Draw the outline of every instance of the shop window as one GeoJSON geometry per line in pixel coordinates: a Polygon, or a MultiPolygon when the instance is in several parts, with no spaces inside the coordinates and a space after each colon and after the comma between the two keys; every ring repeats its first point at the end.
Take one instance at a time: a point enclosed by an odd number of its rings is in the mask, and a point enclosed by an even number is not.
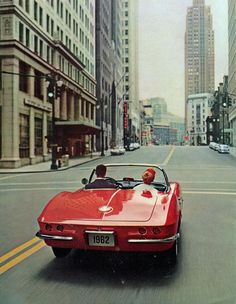
{"type": "Polygon", "coordinates": [[[20,158],[25,158],[29,157],[29,118],[27,115],[21,114],[20,114],[19,118],[20,122],[19,131],[19,152],[20,158]]]}
{"type": "Polygon", "coordinates": [[[35,118],[35,155],[42,155],[43,153],[43,132],[43,126],[42,119],[38,118],[35,118]]]}

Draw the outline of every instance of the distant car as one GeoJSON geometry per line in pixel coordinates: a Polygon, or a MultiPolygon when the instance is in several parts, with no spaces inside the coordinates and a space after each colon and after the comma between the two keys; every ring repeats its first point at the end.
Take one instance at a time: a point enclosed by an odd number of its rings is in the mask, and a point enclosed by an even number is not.
{"type": "Polygon", "coordinates": [[[214,142],[210,142],[209,144],[209,148],[214,149],[214,146],[217,144],[214,142]]]}
{"type": "Polygon", "coordinates": [[[125,149],[122,147],[115,147],[110,150],[111,155],[123,155],[125,153],[125,149]]]}
{"type": "MultiPolygon", "coordinates": [[[[141,252],[158,253],[164,252],[168,257],[168,261],[175,263],[177,258],[178,250],[178,241],[180,234],[183,201],[179,183],[175,181],[169,182],[166,172],[158,166],[153,164],[131,164],[118,163],[114,164],[106,164],[108,177],[106,179],[118,186],[116,189],[112,188],[100,189],[99,188],[89,189],[81,188],[74,192],[65,191],[58,194],[48,202],[41,214],[38,218],[39,230],[36,235],[40,238],[44,240],[46,244],[52,248],[53,252],[56,257],[63,257],[69,254],[72,249],[77,249],[85,251],[141,252]],[[152,183],[153,189],[149,190],[143,190],[135,189],[136,186],[143,183],[141,178],[142,174],[148,167],[152,167],[156,172],[156,178],[152,183]]],[[[85,177],[82,181],[83,185],[92,182],[95,178],[95,169],[93,169],[88,180],[85,177]]]]}
{"type": "Polygon", "coordinates": [[[217,143],[213,143],[212,149],[216,151],[218,151],[219,144],[217,143]]]}
{"type": "Polygon", "coordinates": [[[229,146],[225,144],[219,144],[218,149],[217,148],[218,153],[230,153],[229,146]]]}

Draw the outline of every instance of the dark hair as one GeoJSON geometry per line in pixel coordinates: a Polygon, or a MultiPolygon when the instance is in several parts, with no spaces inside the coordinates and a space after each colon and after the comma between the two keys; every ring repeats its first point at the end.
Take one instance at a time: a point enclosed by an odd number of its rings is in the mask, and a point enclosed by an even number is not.
{"type": "Polygon", "coordinates": [[[107,168],[102,164],[101,164],[97,166],[96,169],[96,173],[97,177],[105,177],[107,168]]]}

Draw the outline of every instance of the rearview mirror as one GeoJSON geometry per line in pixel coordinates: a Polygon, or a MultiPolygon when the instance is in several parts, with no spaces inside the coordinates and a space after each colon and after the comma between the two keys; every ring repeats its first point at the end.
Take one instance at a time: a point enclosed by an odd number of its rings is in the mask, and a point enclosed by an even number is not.
{"type": "Polygon", "coordinates": [[[83,186],[84,185],[88,184],[88,179],[87,178],[83,178],[81,182],[82,182],[83,186]]]}

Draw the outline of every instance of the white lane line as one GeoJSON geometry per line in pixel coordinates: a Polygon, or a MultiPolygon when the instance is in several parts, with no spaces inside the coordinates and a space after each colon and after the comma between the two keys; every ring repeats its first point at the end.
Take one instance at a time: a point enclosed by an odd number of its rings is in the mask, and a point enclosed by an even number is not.
{"type": "Polygon", "coordinates": [[[50,182],[52,181],[44,182],[26,182],[20,183],[22,182],[16,183],[5,183],[0,186],[7,186],[24,185],[43,185],[47,184],[45,185],[52,184],[77,184],[77,186],[80,182],[79,183],[77,179],[76,181],[66,181],[50,182]]]}
{"type": "Polygon", "coordinates": [[[231,195],[236,196],[236,192],[223,192],[211,191],[213,192],[209,191],[190,191],[186,190],[188,191],[182,191],[183,194],[198,194],[213,195],[231,195]]]}
{"type": "Polygon", "coordinates": [[[168,163],[173,154],[176,147],[174,146],[173,146],[170,152],[164,161],[161,165],[164,166],[166,166],[168,163]]]}
{"type": "MultiPolygon", "coordinates": [[[[0,180],[12,179],[13,178],[21,177],[22,176],[18,174],[17,175],[13,175],[1,177],[0,176],[0,180]]],[[[28,176],[27,177],[33,174],[34,173],[24,173],[24,176],[28,176]]]]}
{"type": "Polygon", "coordinates": [[[60,192],[65,191],[69,191],[67,190],[75,191],[79,189],[77,188],[63,188],[63,190],[60,186],[60,188],[26,188],[10,189],[1,189],[0,192],[11,192],[28,191],[40,191],[44,190],[42,191],[51,190],[49,191],[54,190],[59,190],[60,192]]]}

